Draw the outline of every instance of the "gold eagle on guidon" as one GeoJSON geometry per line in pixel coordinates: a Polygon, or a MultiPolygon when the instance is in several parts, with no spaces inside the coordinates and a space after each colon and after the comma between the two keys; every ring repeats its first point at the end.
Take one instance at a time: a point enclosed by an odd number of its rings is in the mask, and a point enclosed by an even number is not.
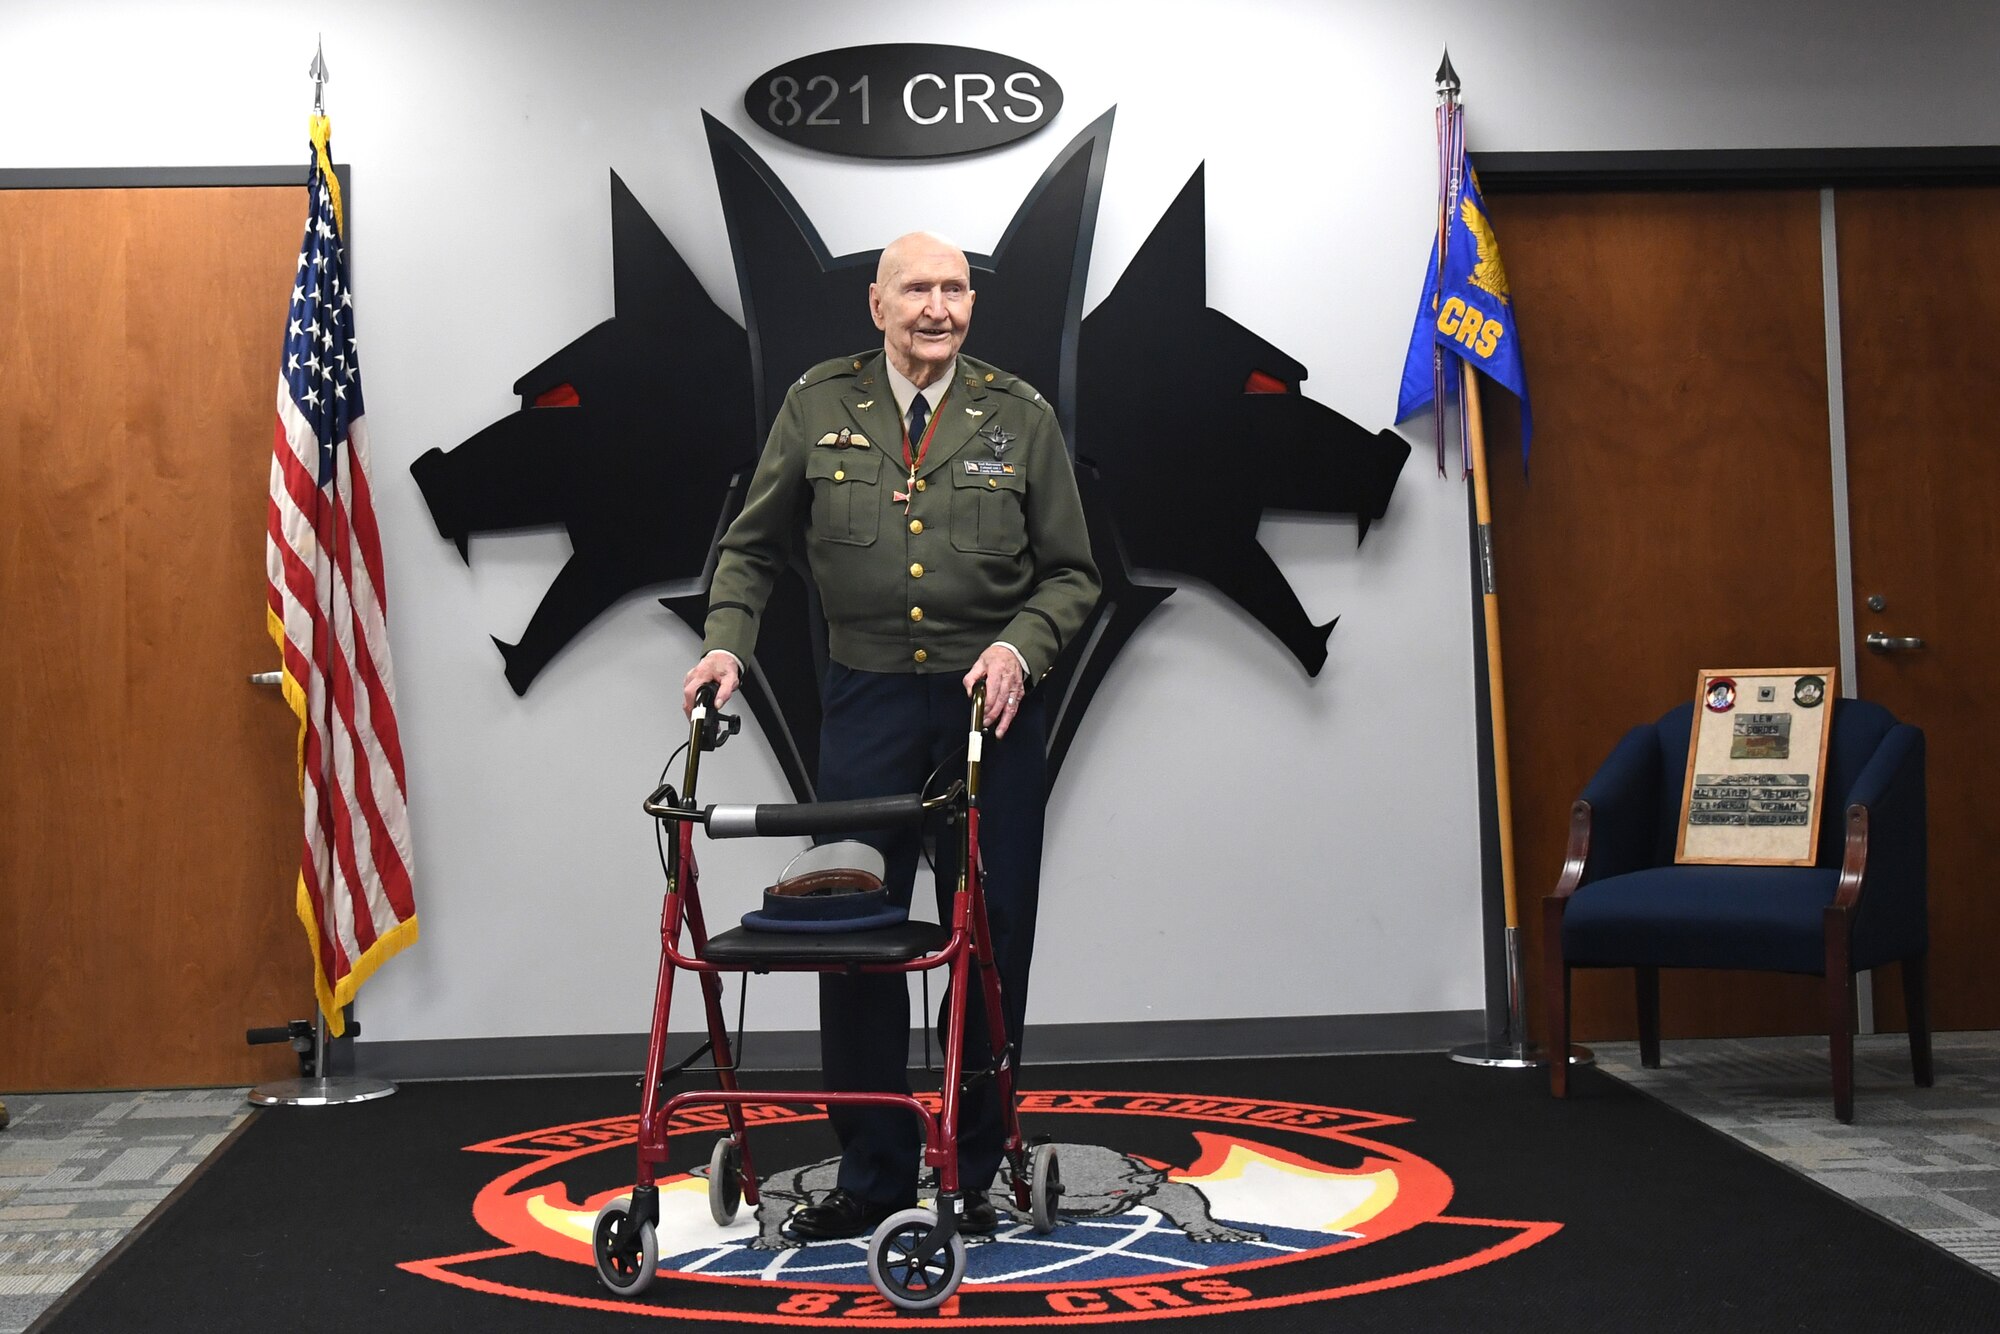
{"type": "Polygon", "coordinates": [[[1476,208],[1469,197],[1461,198],[1460,211],[1462,220],[1473,236],[1477,245],[1478,261],[1470,279],[1473,285],[1494,295],[1505,305],[1510,304],[1510,288],[1492,227],[1485,215],[1476,208]]]}

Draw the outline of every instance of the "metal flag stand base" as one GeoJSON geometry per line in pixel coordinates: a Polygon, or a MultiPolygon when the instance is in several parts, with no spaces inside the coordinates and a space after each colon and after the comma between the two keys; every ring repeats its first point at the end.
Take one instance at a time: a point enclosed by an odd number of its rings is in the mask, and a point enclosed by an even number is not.
{"type": "MultiPolygon", "coordinates": [[[[1485,1042],[1458,1047],[1449,1052],[1451,1059],[1460,1063],[1497,1068],[1531,1068],[1548,1064],[1548,1053],[1541,1044],[1511,1044],[1503,1042],[1485,1042]]],[[[1588,1048],[1573,1044],[1569,1049],[1570,1065],[1588,1065],[1594,1063],[1594,1055],[1588,1048]]]]}
{"type": "Polygon", "coordinates": [[[377,1099],[395,1093],[398,1087],[392,1082],[361,1076],[314,1077],[275,1081],[257,1086],[248,1093],[248,1102],[264,1106],[314,1106],[333,1105],[377,1099]]]}
{"type": "Polygon", "coordinates": [[[398,1090],[393,1082],[362,1076],[328,1076],[324,1074],[326,1066],[326,1028],[324,1014],[316,1014],[314,1071],[318,1072],[316,1077],[279,1080],[261,1084],[251,1089],[247,1096],[249,1102],[262,1106],[324,1106],[366,1101],[389,1096],[398,1090]]]}
{"type": "MultiPolygon", "coordinates": [[[[1491,1068],[1532,1068],[1549,1064],[1549,1052],[1543,1045],[1527,1042],[1524,1036],[1516,1041],[1490,1041],[1462,1046],[1449,1051],[1452,1061],[1491,1068]]],[[[1508,997],[1507,1034],[1524,1035],[1524,1027],[1521,999],[1518,928],[1508,927],[1505,933],[1508,997]]],[[[1568,1062],[1575,1067],[1594,1064],[1594,1054],[1586,1047],[1573,1044],[1568,1048],[1568,1062]]]]}

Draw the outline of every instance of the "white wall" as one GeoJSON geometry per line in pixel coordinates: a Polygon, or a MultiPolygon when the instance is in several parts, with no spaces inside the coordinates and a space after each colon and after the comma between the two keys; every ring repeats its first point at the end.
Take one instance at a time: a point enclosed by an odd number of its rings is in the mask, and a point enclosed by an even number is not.
{"type": "MultiPolygon", "coordinates": [[[[486,637],[516,638],[567,551],[560,534],[474,538],[469,570],[435,533],[406,466],[511,410],[513,378],[611,312],[607,170],[621,173],[724,309],[741,313],[698,113],[707,109],[747,137],[798,197],[837,254],[924,224],[985,251],[1052,155],[1105,107],[1118,106],[1088,298],[1101,299],[1192,169],[1206,161],[1210,303],[1305,362],[1308,393],[1370,428],[1388,424],[1433,210],[1432,73],[1445,40],[1464,80],[1473,151],[2000,143],[2000,108],[1984,94],[2000,24],[1992,4],[1704,3],[1199,3],[942,5],[911,16],[815,3],[140,4],[0,4],[0,168],[304,163],[305,66],[324,31],[337,158],[353,164],[353,260],[414,817],[423,941],[380,973],[362,998],[371,1040],[633,1031],[646,1019],[661,881],[639,799],[683,730],[672,694],[696,640],[647,599],[633,599],[591,629],[517,700],[486,637]],[[764,135],[741,112],[744,86],[770,65],[817,50],[913,37],[1002,50],[1049,70],[1067,95],[1058,124],[1020,145],[960,162],[890,166],[811,156],[764,135]]],[[[1315,621],[1343,617],[1316,681],[1234,606],[1195,586],[1176,593],[1117,662],[1069,758],[1051,818],[1033,1019],[1061,1022],[1467,1009],[1481,1004],[1473,684],[1462,487],[1429,475],[1427,421],[1416,421],[1414,454],[1385,519],[1357,552],[1351,523],[1278,515],[1263,536],[1315,621]]],[[[712,845],[704,855],[716,917],[742,910],[784,853],[755,845],[712,845]]],[[[710,796],[783,800],[776,768],[754,732],[705,767],[710,796]]],[[[809,987],[795,978],[759,988],[753,1025],[813,1027],[809,987]]],[[[244,466],[262,470],[264,440],[245,440],[244,466]]]]}

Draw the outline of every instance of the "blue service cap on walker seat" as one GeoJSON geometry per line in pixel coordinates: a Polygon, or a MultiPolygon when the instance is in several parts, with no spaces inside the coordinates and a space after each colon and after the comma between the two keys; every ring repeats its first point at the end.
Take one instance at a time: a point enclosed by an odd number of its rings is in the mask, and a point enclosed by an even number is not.
{"type": "Polygon", "coordinates": [[[790,862],[776,884],[765,890],[763,909],[743,915],[742,926],[756,931],[824,933],[861,931],[899,925],[907,920],[907,909],[891,903],[882,882],[886,866],[882,853],[863,842],[847,840],[811,847],[790,862]]]}

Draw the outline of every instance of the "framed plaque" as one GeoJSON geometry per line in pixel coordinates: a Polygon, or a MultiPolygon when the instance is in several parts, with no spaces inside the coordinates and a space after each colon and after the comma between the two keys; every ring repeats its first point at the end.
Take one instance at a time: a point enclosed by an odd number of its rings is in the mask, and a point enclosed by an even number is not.
{"type": "Polygon", "coordinates": [[[1700,671],[1676,851],[1678,863],[1808,866],[1815,861],[1836,672],[1832,666],[1796,669],[1706,670],[1700,671]]]}

